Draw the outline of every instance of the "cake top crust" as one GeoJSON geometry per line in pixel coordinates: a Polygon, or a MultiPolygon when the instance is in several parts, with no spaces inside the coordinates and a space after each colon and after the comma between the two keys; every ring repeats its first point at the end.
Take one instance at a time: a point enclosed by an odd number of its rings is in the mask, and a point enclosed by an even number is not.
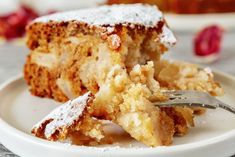
{"type": "Polygon", "coordinates": [[[47,116],[41,121],[33,127],[34,130],[39,128],[46,123],[45,134],[46,138],[50,138],[56,131],[64,128],[68,128],[71,125],[76,121],[78,121],[81,116],[82,116],[84,111],[87,106],[88,102],[92,97],[90,91],[82,96],[79,97],[73,100],[70,100],[64,104],[58,107],[54,110],[47,116]],[[49,120],[49,124],[48,122],[49,120]]]}
{"type": "Polygon", "coordinates": [[[44,23],[52,21],[61,22],[73,21],[77,21],[85,23],[89,25],[98,26],[114,26],[120,24],[125,25],[139,25],[144,26],[148,28],[152,28],[156,27],[159,22],[164,20],[163,19],[163,15],[161,11],[160,12],[156,6],[155,6],[139,4],[125,4],[127,5],[121,4],[123,5],[113,5],[109,6],[107,5],[99,7],[84,9],[59,13],[57,13],[37,18],[34,22],[42,22],[44,23]]]}
{"type": "Polygon", "coordinates": [[[98,7],[93,8],[83,9],[72,11],[57,13],[45,16],[40,17],[34,20],[31,24],[38,23],[61,22],[68,22],[73,21],[86,24],[90,26],[99,27],[105,27],[109,33],[112,33],[114,27],[118,25],[127,26],[133,28],[140,26],[146,29],[153,28],[151,29],[156,29],[161,32],[160,35],[160,42],[167,47],[174,45],[177,41],[174,35],[168,27],[164,19],[162,12],[155,6],[148,5],[144,4],[121,4],[119,5],[106,5],[98,7]]]}

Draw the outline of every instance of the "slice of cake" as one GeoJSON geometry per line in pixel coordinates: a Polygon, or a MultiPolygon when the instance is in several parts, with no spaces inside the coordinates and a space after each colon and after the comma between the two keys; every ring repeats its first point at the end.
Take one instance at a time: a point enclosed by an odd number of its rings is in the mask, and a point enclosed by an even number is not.
{"type": "Polygon", "coordinates": [[[156,7],[152,6],[136,4],[137,5],[123,5],[105,6],[97,8],[55,14],[43,17],[37,19],[27,27],[27,44],[30,50],[30,55],[28,56],[24,71],[25,75],[25,79],[30,87],[31,93],[38,96],[54,98],[59,101],[66,101],[69,99],[74,98],[84,93],[89,90],[94,93],[98,91],[100,86],[103,84],[108,73],[114,65],[118,65],[129,70],[137,64],[144,64],[151,59],[155,63],[159,61],[160,55],[166,51],[169,45],[173,45],[176,41],[174,37],[164,21],[162,14],[156,7]]]}
{"type": "MultiPolygon", "coordinates": [[[[184,135],[187,131],[189,125],[193,126],[193,110],[184,108],[167,108],[162,109],[154,106],[154,102],[166,100],[166,96],[162,94],[162,90],[171,89],[177,89],[176,82],[169,83],[173,80],[165,80],[164,77],[169,75],[167,63],[163,64],[160,60],[161,55],[171,46],[175,44],[176,40],[174,36],[166,24],[161,12],[154,6],[136,4],[134,5],[114,5],[55,14],[39,18],[30,24],[27,28],[28,46],[30,50],[24,69],[25,79],[29,86],[31,93],[37,96],[44,97],[48,97],[63,102],[69,99],[73,99],[89,91],[94,95],[94,100],[89,106],[87,113],[88,117],[95,117],[95,120],[109,120],[119,125],[136,140],[140,141],[149,146],[170,145],[172,142],[174,134],[184,135]]],[[[219,86],[215,84],[211,76],[211,81],[206,82],[214,88],[209,91],[203,83],[200,88],[206,88],[206,91],[211,92],[219,86]]],[[[181,85],[194,84],[195,79],[190,79],[187,81],[181,81],[181,85]]],[[[83,124],[82,118],[80,123],[83,124]]],[[[197,75],[192,75],[193,78],[197,75]]],[[[79,141],[80,136],[77,136],[79,141]]]]}
{"type": "Polygon", "coordinates": [[[91,93],[87,93],[73,100],[71,100],[53,110],[50,114],[33,127],[32,132],[35,136],[49,140],[54,141],[60,141],[62,142],[66,140],[76,144],[85,145],[95,145],[101,143],[105,141],[105,135],[103,130],[101,121],[95,119],[90,115],[88,111],[93,101],[94,97],[91,93]]]}

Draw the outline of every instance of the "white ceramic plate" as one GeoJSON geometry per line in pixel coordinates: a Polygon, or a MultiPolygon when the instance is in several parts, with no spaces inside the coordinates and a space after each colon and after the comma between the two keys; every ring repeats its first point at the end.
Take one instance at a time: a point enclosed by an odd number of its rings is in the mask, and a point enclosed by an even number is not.
{"type": "MultiPolygon", "coordinates": [[[[235,154],[235,115],[220,109],[208,111],[205,115],[196,118],[196,127],[190,129],[189,134],[183,137],[175,137],[173,145],[166,147],[148,148],[139,143],[132,140],[127,136],[124,136],[116,141],[114,145],[96,147],[74,146],[67,144],[46,141],[35,137],[30,134],[30,130],[32,126],[59,104],[51,100],[35,97],[30,94],[24,81],[21,76],[19,76],[8,81],[8,82],[1,86],[0,91],[0,142],[4,144],[9,149],[15,153],[23,157],[40,157],[44,156],[57,157],[76,157],[80,156],[85,157],[144,157],[154,157],[158,156],[165,157],[180,157],[184,156],[197,157],[205,157],[210,156],[217,157],[230,156],[235,154]]],[[[231,105],[235,106],[235,79],[229,75],[218,73],[215,74],[216,78],[222,85],[226,92],[225,96],[220,99],[231,105]]],[[[113,130],[120,134],[123,131],[118,128],[113,130]]]]}
{"type": "Polygon", "coordinates": [[[235,30],[235,13],[222,13],[220,14],[196,14],[190,15],[172,14],[165,14],[165,17],[169,25],[173,30],[185,32],[185,31],[189,32],[193,31],[197,31],[202,28],[209,25],[216,24],[220,25],[224,28],[230,30],[235,30]]]}

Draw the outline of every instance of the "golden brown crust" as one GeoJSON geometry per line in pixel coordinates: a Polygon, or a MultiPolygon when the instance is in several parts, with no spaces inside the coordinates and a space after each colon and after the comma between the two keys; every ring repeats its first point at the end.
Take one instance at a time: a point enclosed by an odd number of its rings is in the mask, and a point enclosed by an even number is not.
{"type": "Polygon", "coordinates": [[[108,38],[104,38],[114,34],[118,34],[120,35],[122,30],[125,29],[129,31],[128,33],[134,32],[136,31],[141,34],[142,34],[149,31],[151,35],[154,31],[155,32],[159,34],[162,33],[162,29],[164,25],[164,21],[160,21],[156,27],[152,28],[146,28],[145,26],[139,25],[136,24],[131,26],[129,25],[116,24],[115,26],[105,25],[107,26],[91,26],[87,24],[76,21],[62,22],[53,22],[53,21],[46,23],[36,22],[30,25],[26,28],[27,34],[27,39],[28,37],[27,43],[28,47],[32,50],[41,45],[47,45],[47,43],[57,39],[58,41],[66,37],[70,36],[74,36],[78,33],[89,34],[93,34],[91,35],[97,34],[106,40],[108,38]],[[112,31],[109,30],[111,29],[112,31]],[[55,38],[58,37],[60,38],[55,38]]]}
{"type": "Polygon", "coordinates": [[[27,59],[26,63],[24,66],[24,77],[28,85],[30,85],[30,90],[31,94],[35,95],[35,96],[52,98],[58,101],[63,102],[67,101],[68,99],[62,92],[58,87],[55,82],[56,82],[56,75],[55,75],[46,68],[30,62],[30,56],[28,56],[27,59]]]}
{"type": "Polygon", "coordinates": [[[185,135],[188,131],[188,127],[187,122],[181,113],[176,111],[175,108],[171,107],[167,107],[165,108],[161,108],[161,110],[165,112],[173,121],[174,125],[174,134],[179,135],[185,135]]]}
{"type": "Polygon", "coordinates": [[[161,110],[160,115],[160,126],[161,126],[160,130],[162,138],[162,144],[164,145],[168,145],[172,144],[173,140],[173,136],[175,133],[176,128],[175,126],[175,122],[174,122],[175,120],[169,115],[165,112],[161,110]]]}

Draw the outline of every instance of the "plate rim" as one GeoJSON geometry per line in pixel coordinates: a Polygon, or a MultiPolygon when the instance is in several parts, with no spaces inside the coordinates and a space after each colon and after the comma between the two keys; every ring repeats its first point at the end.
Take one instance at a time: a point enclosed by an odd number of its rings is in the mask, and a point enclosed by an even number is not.
{"type": "MultiPolygon", "coordinates": [[[[165,153],[163,152],[171,153],[177,151],[182,151],[194,149],[203,147],[225,141],[232,137],[235,137],[235,127],[234,129],[222,134],[215,137],[190,143],[184,144],[167,146],[151,147],[145,147],[147,148],[139,147],[127,147],[129,148],[119,147],[117,148],[116,146],[104,147],[82,146],[70,145],[63,143],[49,141],[35,137],[31,135],[19,130],[11,125],[5,121],[4,120],[0,114],[0,132],[8,132],[5,134],[10,134],[10,135],[25,141],[39,145],[49,148],[57,149],[58,150],[71,151],[76,153],[89,151],[89,153],[93,154],[97,154],[97,151],[102,152],[104,152],[104,149],[108,149],[105,151],[112,151],[112,153],[125,154],[127,153],[132,154],[138,154],[136,153],[146,154],[145,151],[150,154],[155,153],[165,153]]],[[[0,85],[0,92],[6,88],[10,85],[18,81],[23,80],[23,75],[21,74],[15,75],[17,76],[12,77],[0,85]]],[[[214,75],[222,76],[234,81],[235,83],[235,77],[230,74],[222,72],[218,70],[213,70],[214,75]]],[[[5,142],[0,141],[4,146],[5,142]]],[[[1,136],[0,139],[1,141],[1,136]]]]}

